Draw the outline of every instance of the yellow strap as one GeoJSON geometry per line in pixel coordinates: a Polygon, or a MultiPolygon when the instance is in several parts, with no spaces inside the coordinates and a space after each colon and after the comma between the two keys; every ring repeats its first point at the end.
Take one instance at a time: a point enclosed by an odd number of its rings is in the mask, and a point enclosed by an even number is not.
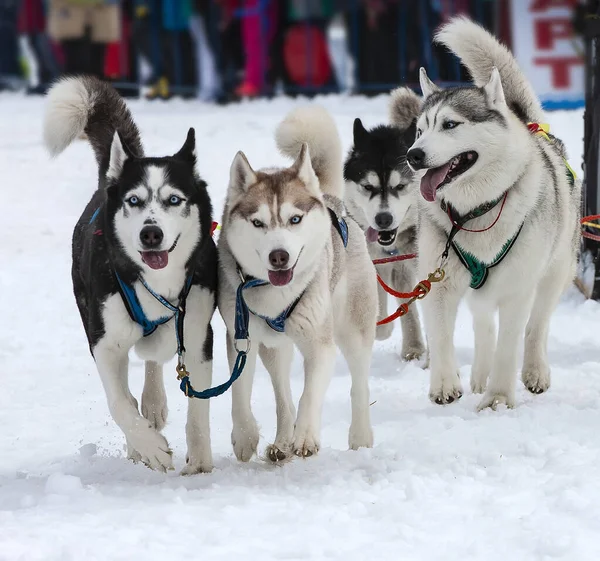
{"type": "MultiPolygon", "coordinates": [[[[550,125],[547,123],[536,123],[541,130],[536,131],[534,134],[543,137],[545,140],[550,141],[548,134],[550,131],[550,125]]],[[[575,180],[577,179],[577,175],[566,159],[564,159],[565,164],[567,168],[572,175],[575,180]]]]}
{"type": "Polygon", "coordinates": [[[583,222],[582,226],[592,227],[590,228],[600,229],[600,224],[598,224],[591,222],[583,222]]]}

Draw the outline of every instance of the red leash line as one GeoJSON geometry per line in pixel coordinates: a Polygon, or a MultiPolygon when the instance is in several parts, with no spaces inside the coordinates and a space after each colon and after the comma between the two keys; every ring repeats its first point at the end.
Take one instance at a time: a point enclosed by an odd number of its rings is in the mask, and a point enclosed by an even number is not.
{"type": "Polygon", "coordinates": [[[417,296],[419,293],[418,289],[408,293],[404,293],[398,292],[385,283],[379,275],[377,275],[378,282],[387,293],[397,298],[408,299],[417,296]]]}
{"type": "Polygon", "coordinates": [[[385,258],[376,259],[372,261],[375,265],[401,261],[406,260],[412,259],[417,257],[417,254],[407,254],[403,255],[392,256],[385,258]]]}

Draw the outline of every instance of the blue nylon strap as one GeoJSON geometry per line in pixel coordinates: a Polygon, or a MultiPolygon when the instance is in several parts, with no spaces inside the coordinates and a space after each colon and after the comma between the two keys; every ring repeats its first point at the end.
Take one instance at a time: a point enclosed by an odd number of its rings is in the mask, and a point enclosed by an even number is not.
{"type": "Polygon", "coordinates": [[[250,348],[249,335],[249,309],[243,297],[243,290],[257,286],[267,285],[268,283],[260,279],[251,279],[239,284],[236,293],[235,320],[235,341],[247,340],[247,344],[245,350],[238,350],[236,360],[229,380],[217,386],[200,391],[196,391],[191,384],[188,375],[182,377],[180,385],[180,388],[187,397],[199,399],[208,399],[219,396],[226,392],[231,386],[241,375],[245,366],[247,358],[247,354],[250,348]]]}
{"type": "MultiPolygon", "coordinates": [[[[236,293],[235,322],[235,340],[241,340],[248,339],[249,317],[249,309],[244,299],[243,294],[244,289],[267,285],[269,282],[259,279],[251,279],[239,284],[236,293]]],[[[263,317],[256,314],[259,317],[263,317]]]]}
{"type": "Polygon", "coordinates": [[[348,231],[348,225],[343,217],[338,217],[336,213],[330,208],[328,208],[332,224],[338,232],[342,240],[344,247],[347,247],[349,234],[348,231]]]}
{"type": "Polygon", "coordinates": [[[339,230],[342,240],[344,247],[347,247],[348,241],[348,227],[346,222],[344,218],[343,217],[338,219],[339,229],[339,230]]]}
{"type": "Polygon", "coordinates": [[[101,207],[98,207],[94,212],[91,218],[90,219],[89,224],[92,224],[100,213],[101,207]]]}
{"type": "MultiPolygon", "coordinates": [[[[115,271],[115,275],[119,284],[124,301],[132,319],[142,327],[144,337],[151,335],[159,326],[171,320],[173,316],[164,316],[152,321],[148,319],[140,303],[134,288],[126,284],[115,271]]],[[[142,283],[148,291],[164,305],[166,301],[154,293],[142,279],[142,283]]],[[[169,310],[177,312],[177,308],[170,305],[166,306],[169,310]]]]}
{"type": "Polygon", "coordinates": [[[180,388],[187,397],[201,399],[208,399],[219,396],[226,392],[231,386],[241,375],[245,366],[247,358],[247,353],[244,351],[238,351],[238,353],[234,367],[231,376],[228,381],[220,385],[201,391],[194,390],[189,380],[189,376],[184,376],[181,381],[180,388]]]}

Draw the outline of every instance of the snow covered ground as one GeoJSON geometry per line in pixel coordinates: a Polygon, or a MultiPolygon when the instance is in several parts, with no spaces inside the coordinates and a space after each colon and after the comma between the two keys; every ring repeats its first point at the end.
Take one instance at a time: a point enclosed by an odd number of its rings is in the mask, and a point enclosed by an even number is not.
{"type": "MultiPolygon", "coordinates": [[[[42,101],[14,96],[0,97],[0,212],[2,227],[0,285],[0,561],[58,561],[199,559],[213,561],[244,557],[250,560],[438,560],[585,561],[598,558],[600,509],[600,307],[570,292],[554,315],[549,345],[554,384],[547,394],[533,397],[519,384],[516,410],[474,412],[479,397],[467,393],[460,402],[441,408],[427,399],[428,372],[399,361],[399,328],[391,340],[377,344],[371,371],[372,411],[376,443],[372,450],[347,451],[350,378],[340,358],[325,404],[320,456],[273,468],[258,458],[247,464],[237,463],[230,448],[230,395],[213,400],[211,413],[215,471],[186,479],[174,472],[164,475],[125,460],[123,437],[111,418],[75,306],[70,283],[70,238],[73,226],[95,186],[96,168],[89,145],[79,142],[54,162],[49,160],[41,144],[42,101]]],[[[281,100],[218,108],[193,102],[131,103],[148,152],[160,155],[178,150],[190,125],[196,127],[200,167],[220,217],[231,158],[241,148],[255,167],[284,161],[276,153],[272,136],[275,126],[295,101],[281,100]]],[[[350,144],[353,117],[360,115],[367,126],[386,119],[386,100],[331,97],[320,100],[334,113],[346,147],[350,144]]],[[[179,470],[185,462],[185,398],[180,394],[173,367],[165,368],[171,418],[166,431],[179,470]]],[[[275,435],[274,399],[266,371],[258,369],[253,402],[262,431],[261,452],[275,435]]],[[[550,114],[553,131],[566,141],[574,168],[580,170],[583,131],[582,112],[550,114]]],[[[467,389],[474,347],[469,313],[461,308],[455,337],[464,385],[467,389]]],[[[215,382],[228,377],[222,321],[215,315],[215,382]]],[[[142,364],[136,357],[131,364],[131,384],[135,395],[141,395],[142,364]]],[[[293,393],[298,399],[302,382],[301,360],[296,360],[293,375],[293,393]]]]}

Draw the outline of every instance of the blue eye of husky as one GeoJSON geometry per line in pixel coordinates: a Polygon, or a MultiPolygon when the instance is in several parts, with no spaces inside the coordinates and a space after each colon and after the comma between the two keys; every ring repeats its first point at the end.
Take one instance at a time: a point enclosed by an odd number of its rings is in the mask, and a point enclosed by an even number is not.
{"type": "Polygon", "coordinates": [[[459,122],[451,121],[447,121],[443,123],[442,127],[444,130],[448,130],[456,128],[460,123],[459,122]]]}
{"type": "Polygon", "coordinates": [[[131,206],[134,207],[134,206],[138,206],[140,202],[137,196],[134,195],[130,197],[125,201],[131,206]]]}
{"type": "Polygon", "coordinates": [[[169,204],[173,206],[179,205],[182,201],[182,200],[179,196],[175,195],[171,195],[171,196],[169,199],[169,204]]]}
{"type": "Polygon", "coordinates": [[[261,220],[256,219],[252,220],[252,224],[257,228],[261,228],[265,225],[260,221],[261,220]]]}
{"type": "Polygon", "coordinates": [[[299,224],[302,220],[302,216],[299,215],[295,215],[290,218],[290,223],[294,225],[295,225],[299,224]]]}

